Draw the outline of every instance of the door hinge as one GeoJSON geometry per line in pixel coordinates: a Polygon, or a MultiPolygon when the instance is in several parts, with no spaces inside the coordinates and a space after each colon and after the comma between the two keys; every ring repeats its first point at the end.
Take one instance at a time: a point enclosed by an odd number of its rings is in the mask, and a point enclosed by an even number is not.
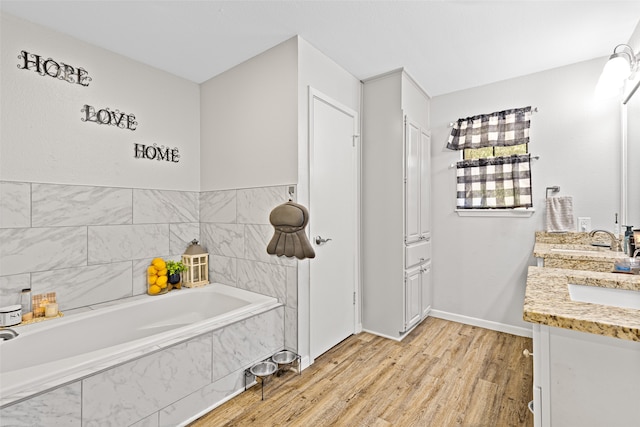
{"type": "Polygon", "coordinates": [[[357,304],[356,303],[356,292],[353,292],[353,305],[357,304]]]}
{"type": "Polygon", "coordinates": [[[355,147],[356,147],[356,139],[360,137],[360,135],[356,134],[357,135],[353,135],[352,142],[352,146],[355,147]]]}

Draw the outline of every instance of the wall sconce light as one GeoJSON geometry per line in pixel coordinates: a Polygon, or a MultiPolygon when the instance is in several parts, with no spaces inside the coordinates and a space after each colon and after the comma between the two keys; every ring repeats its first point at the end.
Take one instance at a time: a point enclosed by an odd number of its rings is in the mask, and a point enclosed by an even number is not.
{"type": "Polygon", "coordinates": [[[600,97],[611,97],[619,94],[624,85],[625,80],[629,78],[638,68],[638,60],[632,48],[626,44],[620,44],[615,47],[613,52],[605,66],[599,79],[596,89],[596,94],[600,97]]]}

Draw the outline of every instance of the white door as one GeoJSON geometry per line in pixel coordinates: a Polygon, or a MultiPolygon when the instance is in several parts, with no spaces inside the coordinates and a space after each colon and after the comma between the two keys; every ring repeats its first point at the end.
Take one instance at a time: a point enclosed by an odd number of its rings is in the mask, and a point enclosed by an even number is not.
{"type": "Polygon", "coordinates": [[[356,324],[355,310],[358,254],[358,197],[357,182],[358,172],[357,142],[358,114],[312,89],[310,93],[310,139],[309,143],[310,177],[310,236],[317,256],[310,263],[310,356],[312,360],[355,332],[356,324]]]}

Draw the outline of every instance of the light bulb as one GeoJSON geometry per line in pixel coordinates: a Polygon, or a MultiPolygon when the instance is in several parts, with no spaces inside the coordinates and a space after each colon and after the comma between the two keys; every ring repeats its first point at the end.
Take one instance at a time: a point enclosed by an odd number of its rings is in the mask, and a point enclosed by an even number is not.
{"type": "Polygon", "coordinates": [[[599,98],[608,98],[619,95],[625,81],[630,75],[631,71],[629,62],[627,58],[619,54],[613,54],[605,65],[596,87],[596,96],[599,98]]]}
{"type": "Polygon", "coordinates": [[[626,57],[620,54],[613,54],[605,66],[603,70],[603,76],[614,81],[620,82],[620,87],[623,83],[624,79],[628,78],[631,73],[631,69],[629,61],[626,57]]]}

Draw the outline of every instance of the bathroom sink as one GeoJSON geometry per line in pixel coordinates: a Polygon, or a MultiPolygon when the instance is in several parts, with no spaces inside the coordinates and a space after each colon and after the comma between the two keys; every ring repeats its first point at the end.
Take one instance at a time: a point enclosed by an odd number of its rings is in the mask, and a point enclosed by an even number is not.
{"type": "Polygon", "coordinates": [[[621,289],[601,287],[568,283],[570,297],[572,301],[584,302],[603,305],[614,306],[623,308],[640,309],[640,291],[634,290],[621,289]]]}

